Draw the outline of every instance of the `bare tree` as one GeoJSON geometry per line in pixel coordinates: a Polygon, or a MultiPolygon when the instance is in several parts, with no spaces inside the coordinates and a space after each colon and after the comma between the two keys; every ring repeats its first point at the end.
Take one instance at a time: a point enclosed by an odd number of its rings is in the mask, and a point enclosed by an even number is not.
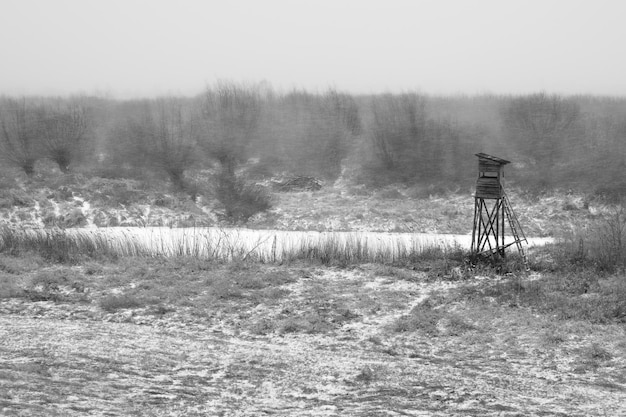
{"type": "Polygon", "coordinates": [[[352,139],[361,133],[361,122],[357,107],[352,97],[338,92],[331,88],[324,95],[314,97],[308,110],[311,114],[311,119],[305,137],[303,146],[306,150],[305,154],[300,156],[300,164],[306,165],[306,159],[311,160],[318,166],[318,170],[328,179],[337,179],[341,173],[342,162],[348,155],[352,139]]]}
{"type": "Polygon", "coordinates": [[[457,124],[447,116],[432,117],[427,109],[426,98],[414,93],[405,93],[397,95],[388,94],[373,97],[371,101],[371,112],[368,127],[373,163],[364,164],[364,173],[368,173],[369,180],[376,184],[387,182],[420,183],[435,183],[446,179],[457,178],[459,174],[459,157],[462,153],[463,143],[469,139],[469,134],[462,134],[457,124]],[[387,172],[382,173],[380,167],[387,172]]]}
{"type": "Polygon", "coordinates": [[[118,135],[127,134],[126,157],[119,157],[130,163],[140,163],[165,172],[175,187],[181,190],[187,190],[184,174],[197,160],[197,123],[192,111],[184,107],[182,103],[173,99],[161,99],[145,104],[142,116],[127,119],[125,129],[116,131],[118,135]]]}
{"type": "Polygon", "coordinates": [[[330,88],[322,94],[315,94],[299,90],[294,90],[287,93],[275,96],[266,101],[267,107],[263,115],[264,129],[262,133],[262,146],[257,147],[257,154],[260,158],[262,165],[277,172],[286,171],[301,175],[321,176],[334,181],[341,173],[343,163],[361,130],[361,121],[358,107],[353,97],[330,88]]]}
{"type": "Polygon", "coordinates": [[[221,81],[212,89],[207,89],[204,97],[202,109],[205,129],[202,138],[202,145],[210,157],[219,163],[220,170],[215,177],[215,194],[224,209],[225,217],[230,220],[245,221],[256,213],[268,209],[271,204],[270,196],[263,189],[248,183],[245,177],[237,176],[236,167],[249,157],[250,145],[259,133],[263,99],[260,85],[241,85],[221,81]]]}
{"type": "Polygon", "coordinates": [[[46,156],[55,162],[63,173],[69,172],[70,166],[75,159],[80,156],[84,148],[88,135],[90,127],[90,122],[87,111],[82,105],[71,103],[64,106],[55,108],[42,108],[40,117],[42,142],[46,156]]]}
{"type": "Polygon", "coordinates": [[[0,110],[0,158],[13,165],[23,170],[30,178],[34,173],[34,167],[36,162],[41,156],[41,141],[39,140],[40,122],[37,109],[33,106],[27,103],[25,99],[18,100],[10,99],[5,102],[0,110]]]}
{"type": "Polygon", "coordinates": [[[561,156],[564,146],[573,141],[574,129],[581,116],[579,105],[573,100],[565,99],[557,95],[548,95],[544,93],[540,93],[514,99],[503,112],[503,120],[506,134],[508,138],[522,154],[534,162],[552,164],[561,156]]]}
{"type": "Polygon", "coordinates": [[[370,135],[375,155],[387,170],[401,169],[404,160],[410,159],[418,163],[416,156],[424,145],[427,138],[425,103],[422,98],[414,94],[395,95],[387,94],[382,96],[374,98],[372,102],[372,121],[370,129],[370,135]]]}
{"type": "Polygon", "coordinates": [[[261,115],[261,95],[259,86],[253,86],[239,85],[227,82],[218,82],[215,88],[206,90],[203,106],[203,113],[206,129],[202,143],[209,155],[220,163],[222,169],[232,173],[238,164],[246,159],[248,147],[258,129],[261,115]]]}

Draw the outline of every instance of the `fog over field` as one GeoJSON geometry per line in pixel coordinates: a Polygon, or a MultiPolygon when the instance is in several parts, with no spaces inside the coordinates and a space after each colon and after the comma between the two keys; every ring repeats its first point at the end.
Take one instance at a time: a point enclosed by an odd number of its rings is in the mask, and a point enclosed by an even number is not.
{"type": "Polygon", "coordinates": [[[428,94],[525,94],[543,91],[561,94],[626,95],[626,58],[618,52],[626,33],[622,20],[626,7],[620,0],[479,1],[445,0],[390,0],[294,1],[285,0],[251,1],[149,0],[90,2],[75,0],[2,0],[0,22],[3,62],[0,72],[0,95],[41,95],[94,94],[122,98],[153,97],[157,95],[194,95],[217,79],[251,82],[266,81],[281,89],[302,88],[312,91],[332,87],[355,95],[413,90],[428,94]]]}
{"type": "MultiPolygon", "coordinates": [[[[3,56],[0,85],[6,125],[11,98],[22,102],[22,119],[47,107],[48,119],[71,112],[81,131],[81,146],[48,142],[46,153],[55,153],[63,171],[73,164],[107,160],[107,166],[155,166],[181,189],[185,173],[161,157],[166,154],[186,169],[208,165],[191,163],[191,157],[208,152],[210,160],[257,158],[274,173],[287,171],[334,180],[346,169],[361,182],[414,183],[460,182],[467,178],[474,152],[488,152],[514,161],[512,178],[531,184],[591,189],[605,186],[623,161],[624,109],[626,58],[617,51],[626,29],[620,20],[626,11],[622,1],[404,1],[320,1],[316,2],[266,1],[112,1],[108,2],[3,0],[0,22],[3,56]],[[147,154],[139,138],[150,126],[149,118],[169,125],[171,137],[142,161],[128,156],[147,154]],[[74,148],[71,155],[58,156],[62,146],[74,148]],[[185,142],[173,153],[171,141],[185,142]],[[226,103],[237,95],[237,104],[226,103]]],[[[24,168],[24,151],[13,146],[4,159],[24,168]]]]}
{"type": "Polygon", "coordinates": [[[232,0],[0,0],[0,416],[365,416],[626,416],[626,55],[621,52],[626,33],[626,2],[619,0],[232,0]]]}

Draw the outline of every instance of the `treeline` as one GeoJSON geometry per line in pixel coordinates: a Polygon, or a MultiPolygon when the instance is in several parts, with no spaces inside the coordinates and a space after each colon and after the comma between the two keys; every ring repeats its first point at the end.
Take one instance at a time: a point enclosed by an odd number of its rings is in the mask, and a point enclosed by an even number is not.
{"type": "Polygon", "coordinates": [[[80,170],[94,174],[134,177],[158,175],[168,179],[176,188],[194,193],[197,183],[195,173],[211,167],[218,175],[215,181],[225,189],[245,188],[251,180],[283,173],[321,177],[329,181],[342,177],[357,184],[380,186],[392,183],[442,185],[452,189],[471,185],[475,179],[475,152],[489,153],[514,161],[506,175],[518,185],[529,188],[568,187],[612,195],[626,194],[626,181],[622,179],[626,165],[626,99],[584,96],[561,96],[542,93],[520,96],[429,96],[413,93],[354,96],[333,89],[314,93],[301,90],[279,92],[264,84],[245,84],[219,82],[193,98],[164,97],[159,99],[122,101],[90,97],[57,98],[0,98],[0,159],[5,166],[14,166],[30,177],[36,174],[37,161],[47,159],[56,163],[61,171],[80,170]],[[244,166],[248,175],[247,180],[240,176],[244,166]]]}

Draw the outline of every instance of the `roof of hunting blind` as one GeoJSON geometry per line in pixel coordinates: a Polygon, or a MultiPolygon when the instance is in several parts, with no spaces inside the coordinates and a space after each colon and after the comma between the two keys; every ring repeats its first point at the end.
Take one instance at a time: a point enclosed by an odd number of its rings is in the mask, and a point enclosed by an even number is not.
{"type": "Polygon", "coordinates": [[[474,154],[479,158],[480,162],[491,162],[496,163],[500,165],[505,165],[509,163],[510,163],[510,161],[490,155],[483,153],[474,154]]]}

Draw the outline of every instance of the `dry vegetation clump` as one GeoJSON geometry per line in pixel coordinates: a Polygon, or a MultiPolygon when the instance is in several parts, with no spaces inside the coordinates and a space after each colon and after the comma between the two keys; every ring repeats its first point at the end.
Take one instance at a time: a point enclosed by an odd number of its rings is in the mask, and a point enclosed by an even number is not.
{"type": "Polygon", "coordinates": [[[247,182],[244,178],[238,177],[233,173],[226,171],[222,171],[217,177],[215,189],[215,193],[224,211],[225,218],[236,223],[245,223],[255,214],[269,210],[272,206],[272,198],[268,190],[261,186],[247,182]]]}
{"type": "Polygon", "coordinates": [[[111,313],[123,309],[132,309],[142,307],[154,300],[148,300],[131,295],[127,294],[110,294],[101,298],[98,304],[105,312],[111,313]]]}
{"type": "Polygon", "coordinates": [[[419,304],[412,309],[409,314],[401,317],[393,324],[392,329],[395,332],[413,332],[418,331],[427,337],[436,337],[439,333],[438,325],[441,319],[442,319],[446,316],[445,312],[440,309],[436,309],[431,300],[427,298],[427,300],[419,304]]]}
{"type": "Polygon", "coordinates": [[[33,207],[35,203],[34,199],[25,192],[25,191],[17,189],[10,189],[10,190],[2,192],[0,199],[0,207],[5,209],[15,207],[33,207]]]}
{"type": "Polygon", "coordinates": [[[499,279],[478,285],[461,286],[454,292],[462,299],[480,302],[480,300],[493,300],[500,304],[514,307],[531,308],[535,311],[563,320],[580,320],[595,323],[605,323],[626,322],[626,281],[623,276],[612,276],[600,279],[593,271],[585,270],[577,273],[552,272],[525,277],[520,273],[507,278],[499,279]]]}
{"type": "Polygon", "coordinates": [[[604,213],[585,231],[579,230],[566,237],[565,244],[572,263],[578,266],[595,268],[599,273],[610,273],[626,270],[626,206],[622,203],[610,207],[608,212],[604,213]]]}
{"type": "Polygon", "coordinates": [[[67,234],[63,229],[55,228],[40,230],[23,230],[3,224],[0,228],[0,251],[13,254],[28,254],[33,253],[54,262],[67,263],[77,263],[82,260],[105,258],[114,258],[122,254],[139,254],[132,242],[124,242],[124,248],[115,250],[105,236],[91,236],[67,234]]]}

